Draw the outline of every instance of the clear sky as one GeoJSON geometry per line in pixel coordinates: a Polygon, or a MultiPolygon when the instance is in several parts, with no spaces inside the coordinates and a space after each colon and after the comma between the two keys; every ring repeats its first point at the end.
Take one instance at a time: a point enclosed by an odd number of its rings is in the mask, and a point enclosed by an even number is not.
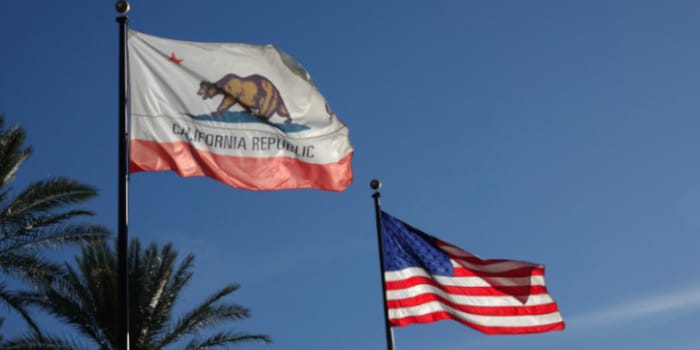
{"type": "MultiPolygon", "coordinates": [[[[236,330],[272,335],[273,345],[245,344],[241,349],[358,350],[385,348],[374,213],[369,180],[382,179],[382,208],[433,235],[483,257],[526,260],[546,264],[548,286],[568,324],[564,332],[523,336],[486,336],[452,321],[403,327],[395,331],[397,350],[546,349],[697,349],[700,339],[700,137],[700,3],[694,0],[636,1],[234,1],[133,0],[129,26],[145,33],[184,40],[276,44],[305,66],[335,112],[349,127],[354,150],[354,183],[343,193],[312,191],[250,192],[233,189],[208,178],[181,178],[173,173],[137,173],[130,180],[130,235],[147,242],[172,242],[182,255],[195,254],[194,279],[180,302],[183,310],[230,281],[243,285],[230,300],[252,309],[252,319],[232,324],[236,330]]],[[[19,172],[15,188],[52,175],[69,176],[101,188],[101,196],[88,205],[98,213],[95,221],[117,229],[117,25],[112,1],[79,0],[62,2],[28,0],[4,2],[0,24],[0,109],[9,125],[21,123],[35,152],[19,172]]],[[[8,336],[23,330],[16,319],[8,318],[1,330],[8,336]]]]}

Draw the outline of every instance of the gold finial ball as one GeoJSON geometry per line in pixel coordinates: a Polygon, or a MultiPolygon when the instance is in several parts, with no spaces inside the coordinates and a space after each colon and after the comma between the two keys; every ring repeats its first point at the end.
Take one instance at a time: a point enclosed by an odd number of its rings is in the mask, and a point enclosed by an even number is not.
{"type": "Polygon", "coordinates": [[[373,179],[372,181],[371,179],[370,186],[375,191],[381,188],[381,182],[377,179],[373,179]]]}
{"type": "Polygon", "coordinates": [[[129,1],[121,0],[119,1],[117,1],[117,3],[115,5],[116,10],[121,14],[125,14],[129,11],[130,7],[130,4],[127,2],[129,1]]]}

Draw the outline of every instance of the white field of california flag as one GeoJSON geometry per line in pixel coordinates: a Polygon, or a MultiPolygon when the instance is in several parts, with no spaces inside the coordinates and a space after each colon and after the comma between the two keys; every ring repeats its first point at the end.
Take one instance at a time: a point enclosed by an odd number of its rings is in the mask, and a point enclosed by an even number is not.
{"type": "Polygon", "coordinates": [[[351,159],[354,152],[349,140],[347,127],[336,117],[304,69],[293,58],[271,45],[261,46],[243,44],[190,42],[161,38],[130,30],[128,38],[129,79],[131,108],[130,131],[130,171],[175,171],[182,177],[207,176],[237,188],[251,190],[272,190],[309,188],[333,191],[343,191],[352,181],[351,159]]]}

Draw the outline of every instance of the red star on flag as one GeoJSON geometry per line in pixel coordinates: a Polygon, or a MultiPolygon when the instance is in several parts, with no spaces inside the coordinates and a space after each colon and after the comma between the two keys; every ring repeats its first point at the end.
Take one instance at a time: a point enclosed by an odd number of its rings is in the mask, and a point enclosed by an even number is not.
{"type": "Polygon", "coordinates": [[[169,58],[169,60],[179,65],[184,59],[177,58],[174,52],[172,52],[169,58]]]}

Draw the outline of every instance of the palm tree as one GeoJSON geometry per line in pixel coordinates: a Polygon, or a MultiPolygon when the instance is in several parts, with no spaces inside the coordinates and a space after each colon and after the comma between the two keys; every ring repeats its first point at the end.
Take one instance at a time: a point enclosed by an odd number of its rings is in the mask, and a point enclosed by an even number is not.
{"type": "Polygon", "coordinates": [[[13,197],[9,185],[14,181],[16,173],[24,161],[28,159],[32,152],[31,147],[24,147],[25,131],[18,126],[4,129],[4,116],[0,113],[0,274],[0,303],[19,313],[35,333],[39,333],[39,329],[29,314],[20,295],[9,287],[4,277],[10,277],[34,283],[50,283],[60,270],[60,266],[52,262],[42,253],[44,248],[65,245],[74,245],[102,240],[110,233],[105,227],[97,225],[68,223],[71,219],[94,215],[92,211],[70,208],[74,205],[89,200],[97,195],[97,190],[92,187],[64,177],[55,177],[35,182],[13,197]]]}
{"type": "MultiPolygon", "coordinates": [[[[154,350],[176,347],[189,350],[201,349],[226,348],[248,341],[270,342],[269,336],[253,335],[218,329],[223,323],[248,318],[250,312],[245,308],[222,300],[239,288],[237,284],[229,284],[212,294],[199,304],[173,322],[172,315],[175,302],[191,278],[194,256],[189,254],[175,268],[177,253],[169,243],[160,249],[152,243],[143,251],[137,238],[130,242],[128,254],[130,350],[154,350]]],[[[60,283],[47,284],[40,292],[23,296],[41,308],[77,329],[79,333],[103,350],[111,350],[117,347],[116,327],[117,299],[117,254],[107,243],[83,247],[81,256],[76,258],[76,268],[66,264],[64,276],[60,283]]],[[[3,349],[39,349],[43,348],[74,349],[84,347],[71,339],[63,340],[59,338],[30,337],[3,344],[3,349]]]]}

